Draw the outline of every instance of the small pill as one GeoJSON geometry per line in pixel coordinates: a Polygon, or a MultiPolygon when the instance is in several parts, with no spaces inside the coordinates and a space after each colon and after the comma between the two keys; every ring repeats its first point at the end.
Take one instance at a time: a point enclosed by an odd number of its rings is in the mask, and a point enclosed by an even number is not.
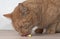
{"type": "Polygon", "coordinates": [[[27,35],[30,37],[32,37],[32,35],[27,35]]]}

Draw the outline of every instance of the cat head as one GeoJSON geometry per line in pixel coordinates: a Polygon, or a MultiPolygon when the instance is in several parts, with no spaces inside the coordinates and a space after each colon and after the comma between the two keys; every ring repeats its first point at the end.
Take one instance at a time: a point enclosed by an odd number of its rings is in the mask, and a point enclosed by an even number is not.
{"type": "Polygon", "coordinates": [[[11,14],[4,14],[4,16],[11,19],[12,21],[12,23],[15,29],[22,35],[26,35],[31,34],[31,30],[33,26],[33,13],[31,13],[29,9],[27,8],[29,7],[22,6],[24,5],[20,3],[14,10],[11,14]]]}

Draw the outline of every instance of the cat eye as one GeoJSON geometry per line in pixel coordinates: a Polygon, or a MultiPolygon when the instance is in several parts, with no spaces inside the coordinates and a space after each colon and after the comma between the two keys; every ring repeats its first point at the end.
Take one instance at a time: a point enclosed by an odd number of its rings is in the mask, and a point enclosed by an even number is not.
{"type": "Polygon", "coordinates": [[[27,12],[27,8],[25,7],[24,6],[22,13],[27,12]]]}
{"type": "Polygon", "coordinates": [[[29,12],[29,11],[28,7],[26,7],[22,4],[19,5],[21,13],[22,16],[26,16],[29,12]]]}
{"type": "Polygon", "coordinates": [[[29,12],[28,9],[24,8],[22,12],[22,16],[26,16],[29,12]]]}

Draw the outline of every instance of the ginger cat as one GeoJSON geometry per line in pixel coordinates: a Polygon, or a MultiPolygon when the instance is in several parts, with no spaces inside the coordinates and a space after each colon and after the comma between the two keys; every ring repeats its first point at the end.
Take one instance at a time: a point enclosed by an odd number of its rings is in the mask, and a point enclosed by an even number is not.
{"type": "Polygon", "coordinates": [[[46,28],[46,32],[44,33],[51,34],[56,32],[60,32],[59,28],[60,30],[60,0],[26,0],[25,2],[21,3],[18,4],[18,5],[11,14],[7,14],[3,15],[9,18],[11,18],[12,22],[13,25],[17,32],[18,31],[21,35],[25,36],[31,34],[31,31],[33,27],[37,26],[39,28],[36,30],[39,30],[35,32],[38,32],[40,30],[42,33],[44,28],[45,30],[46,28]]]}

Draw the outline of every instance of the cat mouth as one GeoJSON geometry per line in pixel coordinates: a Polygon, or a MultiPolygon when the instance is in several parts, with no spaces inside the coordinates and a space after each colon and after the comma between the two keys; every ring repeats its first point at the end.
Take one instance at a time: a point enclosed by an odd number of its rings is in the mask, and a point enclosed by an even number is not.
{"type": "Polygon", "coordinates": [[[31,34],[29,33],[25,33],[27,34],[23,34],[20,36],[27,36],[31,34]]]}

